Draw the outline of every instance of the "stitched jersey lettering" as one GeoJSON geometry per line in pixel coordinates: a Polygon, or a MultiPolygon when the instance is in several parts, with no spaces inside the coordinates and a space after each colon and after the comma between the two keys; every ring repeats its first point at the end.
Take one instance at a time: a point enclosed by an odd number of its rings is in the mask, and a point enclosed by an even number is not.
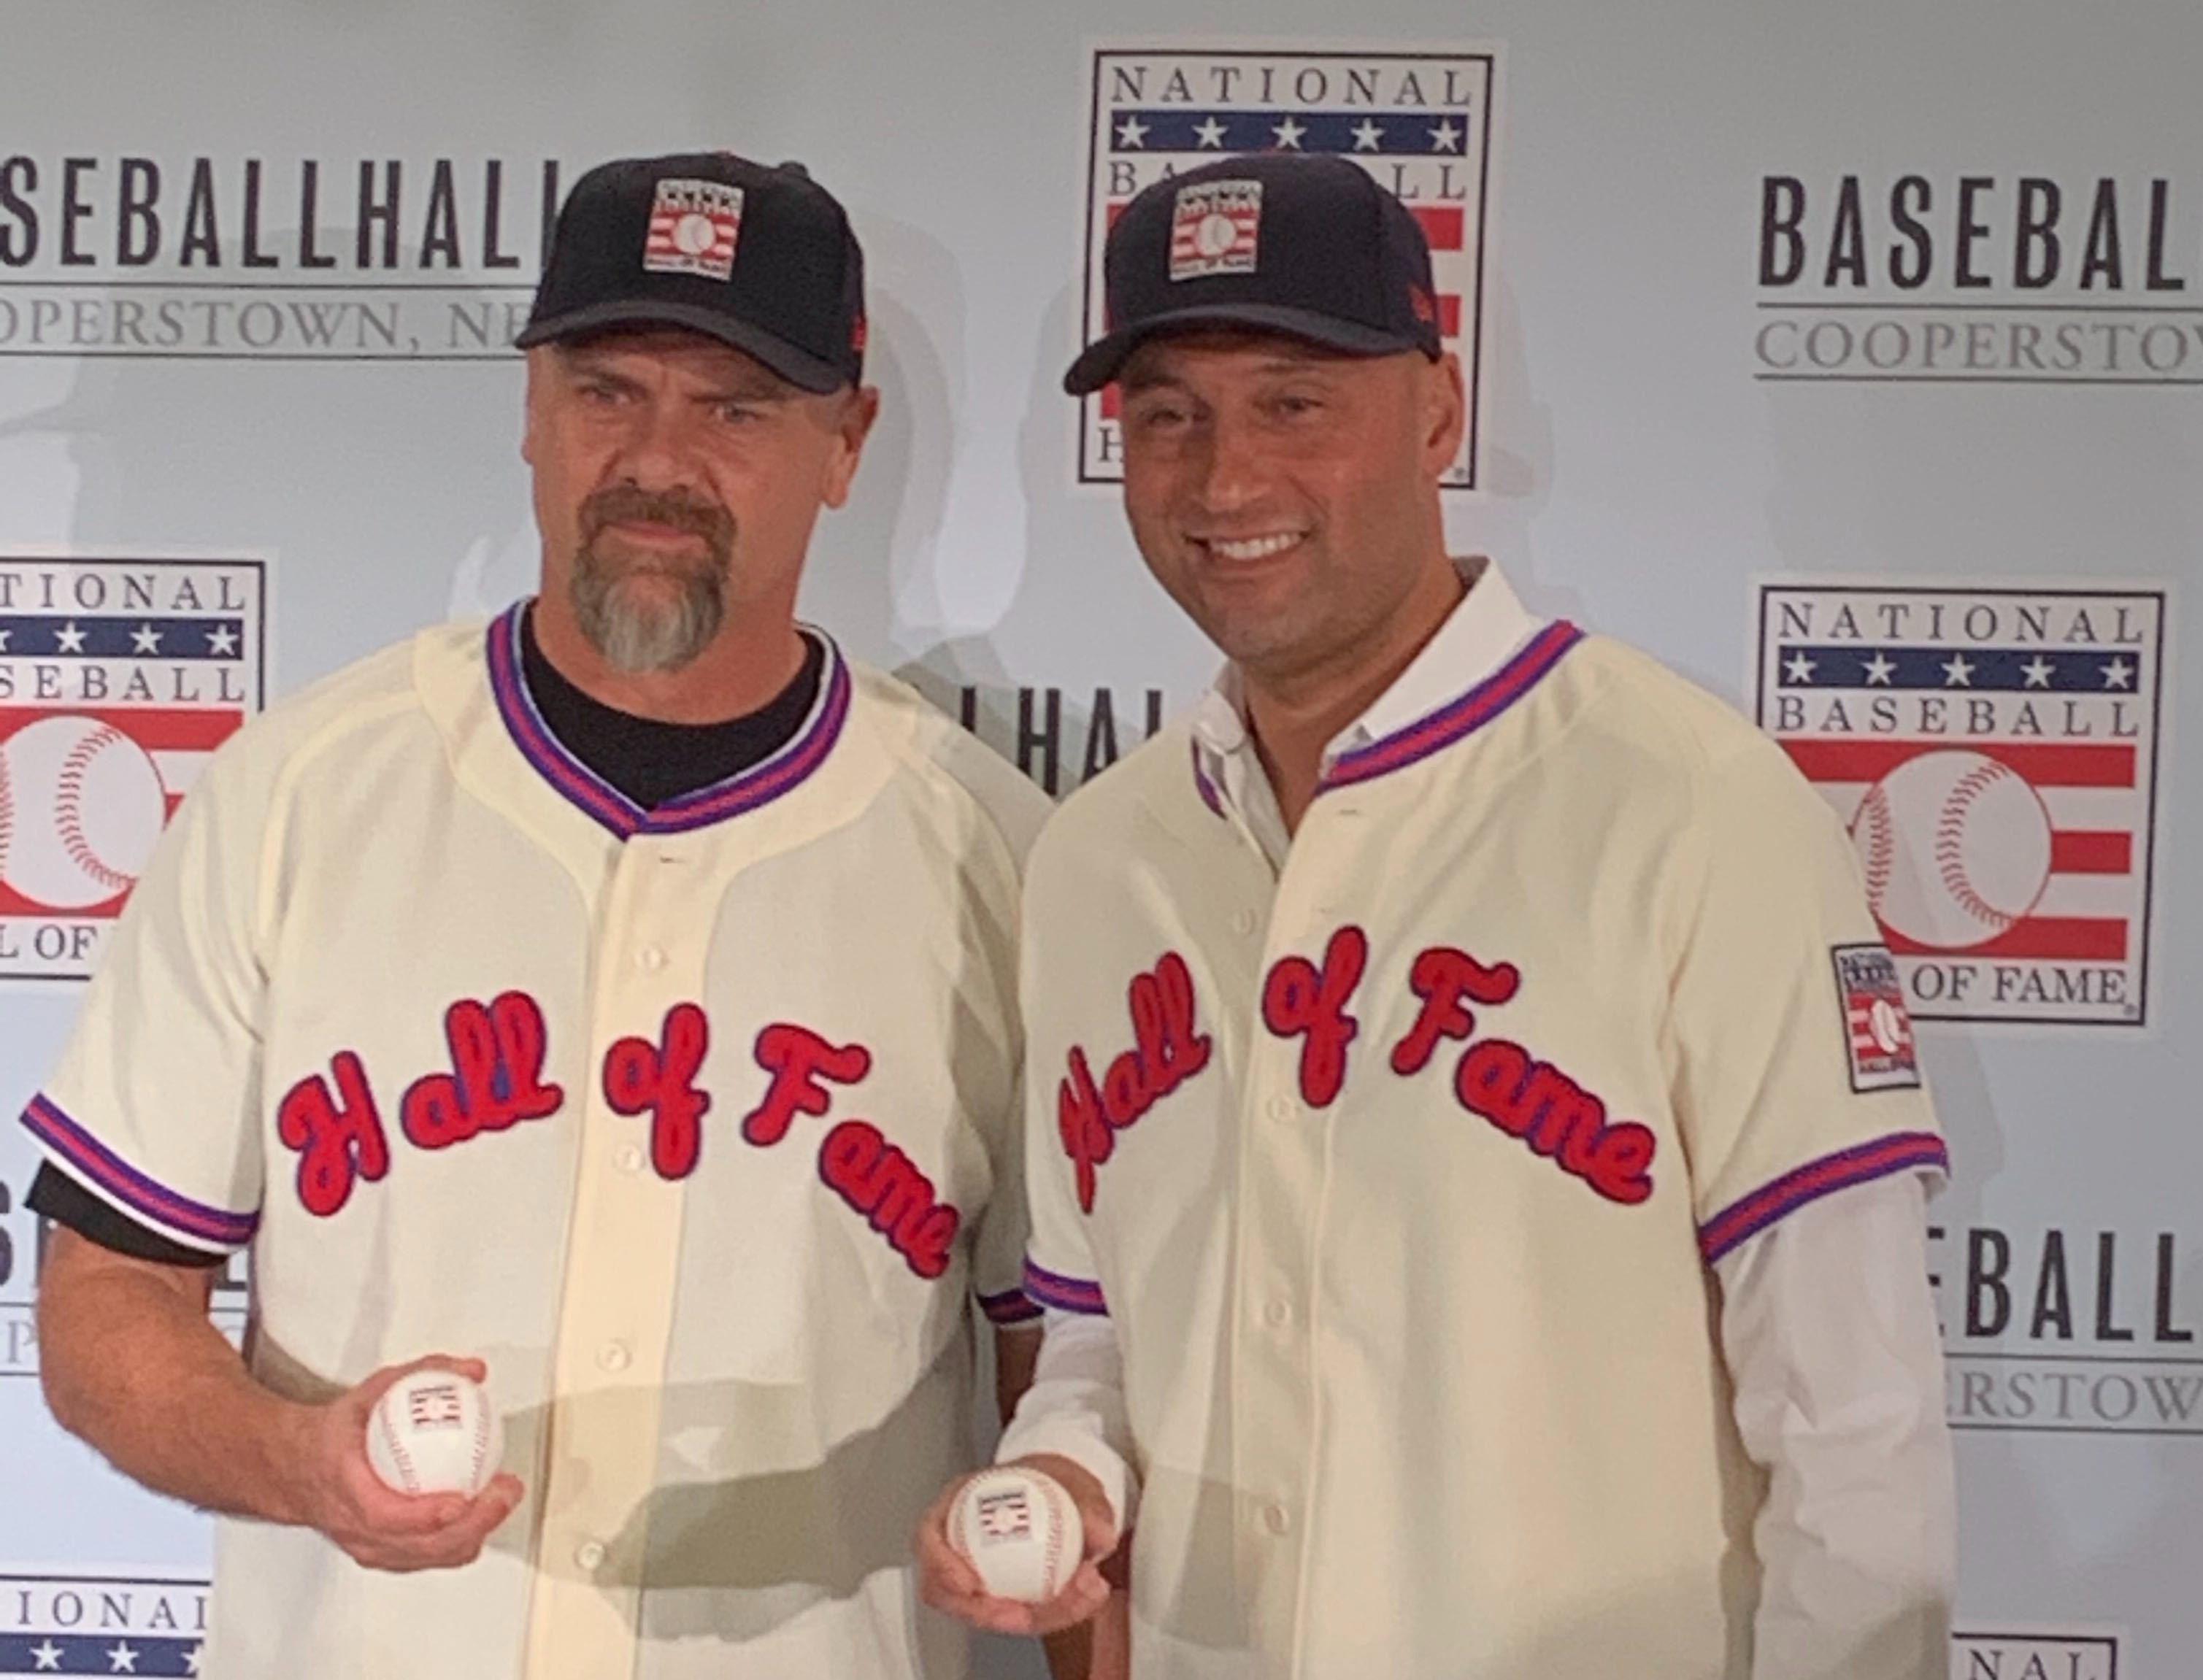
{"type": "Polygon", "coordinates": [[[741,1123],[745,1140],[762,1148],[782,1141],[799,1112],[822,1118],[830,1109],[831,1095],[819,1082],[822,1077],[850,1086],[865,1078],[872,1063],[870,1051],[860,1043],[840,1047],[806,1028],[780,1022],[761,1029],[753,1049],[756,1061],[772,1076],[766,1094],[741,1123]]]}
{"type": "Polygon", "coordinates": [[[541,1081],[547,1040],[540,1005],[526,993],[508,990],[485,1005],[471,999],[456,1001],[446,1011],[445,1028],[452,1071],[428,1074],[415,1081],[400,1099],[401,1129],[416,1147],[434,1151],[467,1141],[485,1131],[502,1131],[519,1122],[546,1117],[557,1111],[564,1099],[561,1088],[541,1081]]]}
{"type": "Polygon", "coordinates": [[[651,1157],[654,1170],[667,1181],[682,1179],[693,1171],[700,1156],[702,1117],[709,1111],[712,1099],[694,1083],[709,1046],[708,1020],[697,1005],[684,1003],[674,1005],[665,1015],[658,1044],[631,1035],[611,1045],[604,1062],[602,1082],[605,1099],[615,1112],[627,1116],[647,1113],[651,1117],[651,1157]]]}
{"type": "Polygon", "coordinates": [[[1066,1076],[1059,1084],[1059,1137],[1065,1153],[1073,1164],[1081,1211],[1091,1214],[1098,1186],[1098,1170],[1114,1152],[1114,1133],[1136,1124],[1154,1105],[1208,1066],[1212,1049],[1211,1035],[1196,1031],[1196,999],[1190,971],[1178,952],[1166,952],[1153,970],[1134,975],[1126,992],[1134,1045],[1112,1060],[1097,1086],[1084,1046],[1072,1045],[1066,1054],[1066,1076]]]}
{"type": "Polygon", "coordinates": [[[1325,1108],[1336,1099],[1346,1076],[1348,1048],[1359,1032],[1359,1023],[1347,1007],[1367,966],[1369,943],[1360,927],[1346,926],[1334,931],[1326,945],[1321,970],[1299,955],[1280,958],[1273,966],[1264,986],[1262,1009],[1265,1025],[1277,1037],[1302,1036],[1298,1076],[1302,1098],[1312,1108],[1325,1108]]]}
{"type": "Polygon", "coordinates": [[[328,1082],[317,1073],[298,1082],[284,1095],[278,1107],[277,1132],[284,1147],[300,1152],[296,1186],[301,1204],[316,1217],[334,1217],[349,1200],[357,1177],[379,1182],[388,1170],[389,1152],[386,1134],[363,1068],[357,1053],[348,1050],[336,1052],[331,1062],[338,1092],[333,1099],[328,1082]]]}

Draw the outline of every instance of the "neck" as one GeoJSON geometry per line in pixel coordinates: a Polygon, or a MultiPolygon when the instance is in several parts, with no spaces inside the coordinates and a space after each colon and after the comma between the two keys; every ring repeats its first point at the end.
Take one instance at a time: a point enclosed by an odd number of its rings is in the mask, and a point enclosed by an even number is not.
{"type": "Polygon", "coordinates": [[[1379,634],[1364,640],[1337,658],[1286,674],[1243,671],[1249,727],[1289,834],[1295,832],[1318,789],[1323,752],[1331,741],[1392,686],[1465,595],[1466,589],[1453,565],[1448,560],[1430,569],[1379,634]]]}
{"type": "Polygon", "coordinates": [[[701,724],[719,722],[759,711],[783,693],[801,669],[806,650],[790,611],[759,613],[752,603],[729,616],[709,646],[687,666],[672,671],[635,673],[612,667],[585,637],[570,614],[555,609],[547,594],[538,598],[533,628],[542,652],[559,674],[593,699],[629,715],[661,722],[701,724]]]}

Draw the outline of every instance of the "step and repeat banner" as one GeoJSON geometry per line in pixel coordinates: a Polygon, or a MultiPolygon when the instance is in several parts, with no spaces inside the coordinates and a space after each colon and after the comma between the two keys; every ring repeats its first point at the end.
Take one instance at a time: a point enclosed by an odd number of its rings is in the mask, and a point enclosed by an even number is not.
{"type": "MultiPolygon", "coordinates": [[[[269,703],[426,622],[487,613],[529,588],[536,562],[511,349],[562,191],[605,156],[712,146],[803,162],[848,203],[868,252],[880,422],[850,507],[821,527],[805,608],[861,657],[900,671],[1054,793],[1103,771],[1200,691],[1210,657],[1143,575],[1116,502],[1119,441],[1109,394],[1073,404],[1057,380],[1100,310],[1099,247],[1114,208],[1150,180],[1216,155],[1282,147],[1353,157],[1414,206],[1435,249],[1444,330],[1468,374],[1477,423],[1447,479],[1454,545],[1494,555],[1533,605],[1643,645],[1755,717],[1849,822],[1914,1016],[1957,1162],[1930,1238],[1961,1471],[1962,1590],[1951,1673],[1965,1680],[2182,1680],[2203,1670],[2203,1168],[2193,1046],[2203,1035],[2203,904],[2179,840],[2203,822],[2193,645],[2203,483],[2203,15],[2182,0],[1777,3],[1256,0],[1083,7],[631,4],[133,7],[91,0],[0,20],[0,1100],[15,1113],[50,1066],[133,875],[211,750],[269,703]]],[[[0,1672],[198,1673],[208,1524],[116,1479],[45,1415],[32,1320],[43,1238],[23,1202],[35,1157],[16,1130],[0,1137],[0,1672]]],[[[216,1294],[222,1322],[242,1325],[250,1283],[240,1266],[216,1294]]],[[[998,1648],[989,1674],[1037,1673],[1028,1652],[998,1648]]]]}

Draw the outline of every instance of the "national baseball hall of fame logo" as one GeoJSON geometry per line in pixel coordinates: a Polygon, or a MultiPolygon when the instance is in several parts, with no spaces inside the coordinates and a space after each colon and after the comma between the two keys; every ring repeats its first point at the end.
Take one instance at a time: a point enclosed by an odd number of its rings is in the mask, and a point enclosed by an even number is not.
{"type": "Polygon", "coordinates": [[[140,1574],[125,1577],[17,1568],[0,1571],[0,1676],[8,1680],[44,1674],[185,1677],[203,1675],[209,1592],[206,1576],[140,1574]]]}
{"type": "Polygon", "coordinates": [[[256,560],[113,559],[71,557],[0,557],[0,980],[79,981],[90,976],[104,938],[155,844],[211,752],[265,704],[265,562],[256,560]]]}
{"type": "Polygon", "coordinates": [[[2165,597],[2161,592],[2090,588],[1783,584],[1763,585],[1758,598],[1757,716],[1845,821],[1913,1017],[1926,1020],[2136,1026],[2147,1023],[2165,597]]]}
{"type": "MultiPolygon", "coordinates": [[[[1432,249],[1436,308],[1444,345],[1460,357],[1468,398],[1468,427],[1461,451],[1442,480],[1449,488],[1475,489],[1480,482],[1481,360],[1496,49],[1463,45],[1421,50],[1279,50],[1113,42],[1090,49],[1087,123],[1089,154],[1084,221],[1082,345],[1104,331],[1104,243],[1126,202],[1152,182],[1226,156],[1279,150],[1344,156],[1361,165],[1415,211],[1432,249]]],[[[1123,477],[1118,390],[1114,384],[1082,401],[1078,477],[1082,484],[1116,483],[1123,477]]],[[[1250,209],[1235,223],[1227,205],[1213,219],[1215,228],[1236,227],[1236,243],[1215,254],[1202,272],[1241,272],[1260,262],[1260,236],[1250,209]]]]}

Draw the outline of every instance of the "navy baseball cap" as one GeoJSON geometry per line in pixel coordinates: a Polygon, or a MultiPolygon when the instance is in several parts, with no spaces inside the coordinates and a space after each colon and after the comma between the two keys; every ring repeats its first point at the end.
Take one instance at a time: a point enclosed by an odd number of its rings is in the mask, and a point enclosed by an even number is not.
{"type": "Polygon", "coordinates": [[[1067,392],[1084,397],[1115,380],[1133,350],[1157,335],[1211,327],[1238,327],[1286,334],[1350,355],[1379,356],[1416,349],[1435,360],[1442,351],[1428,245],[1414,215],[1361,167],[1339,156],[1265,152],[1225,159],[1153,183],[1126,203],[1107,238],[1104,263],[1107,333],[1086,347],[1063,378],[1067,392]]]}
{"type": "Polygon", "coordinates": [[[862,254],[842,205],[797,163],[766,167],[724,151],[620,160],[599,165],[576,180],[560,213],[529,319],[515,342],[523,348],[623,326],[671,326],[705,333],[749,355],[802,389],[825,393],[860,381],[865,333],[862,254]]]}

